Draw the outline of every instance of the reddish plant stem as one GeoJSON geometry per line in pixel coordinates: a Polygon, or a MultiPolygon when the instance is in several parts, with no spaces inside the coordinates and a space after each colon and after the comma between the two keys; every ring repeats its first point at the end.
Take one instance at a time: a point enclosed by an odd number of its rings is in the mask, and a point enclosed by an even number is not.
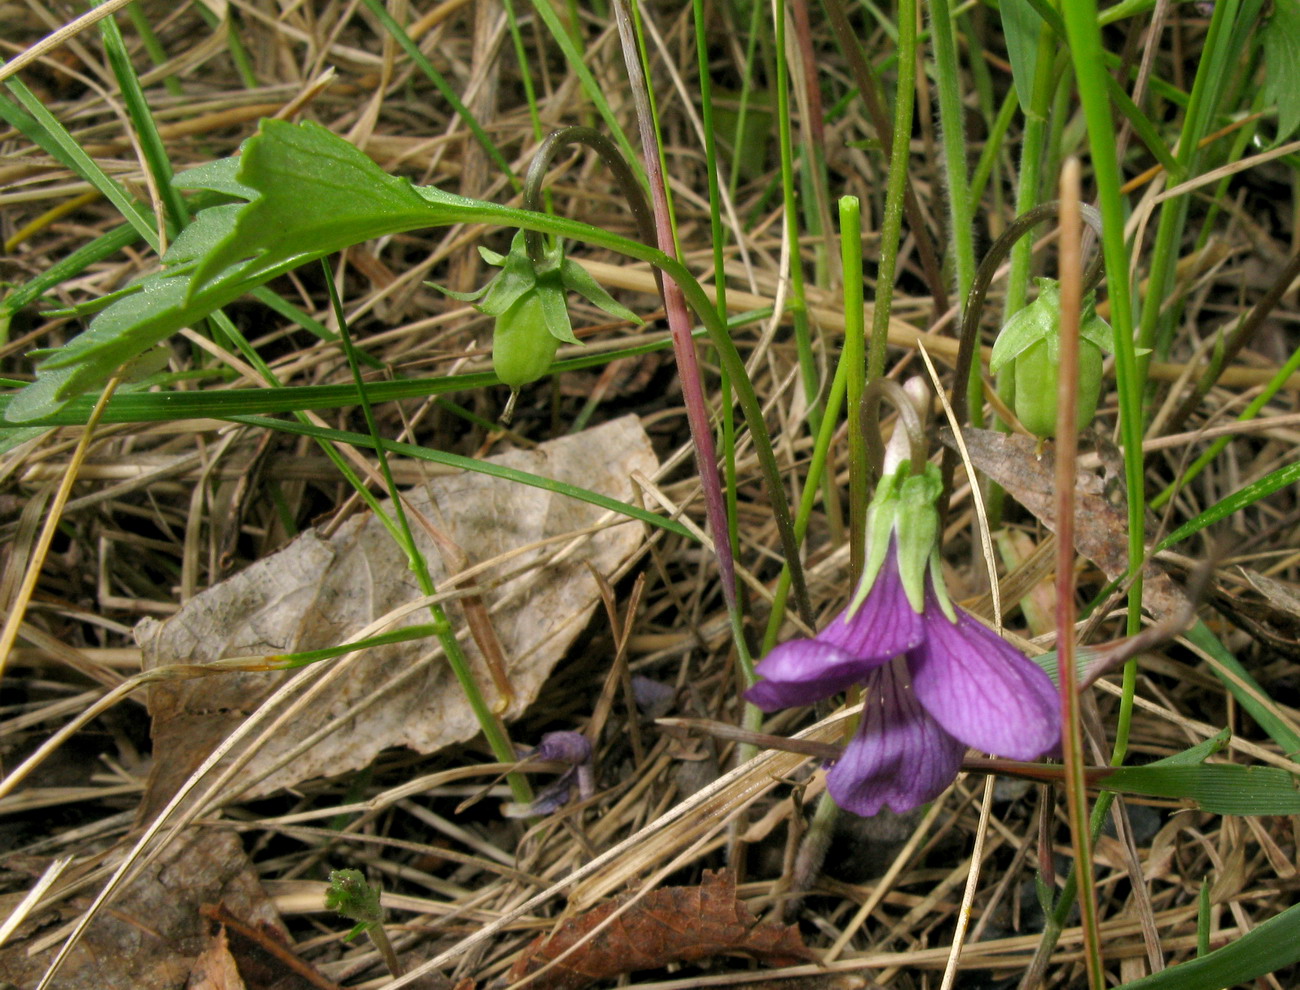
{"type": "Polygon", "coordinates": [[[1067,803],[1078,879],[1078,896],[1090,987],[1104,987],[1097,910],[1092,881],[1093,874],[1082,732],[1075,661],[1074,496],[1077,467],[1077,399],[1080,314],[1083,294],[1081,252],[1080,164],[1072,157],[1064,165],[1060,182],[1060,265],[1061,303],[1055,473],[1058,551],[1056,581],[1057,645],[1067,803]]]}
{"type": "MultiPolygon", "coordinates": [[[[736,617],[738,608],[735,567],[728,535],[725,506],[718,469],[716,451],[692,333],[692,322],[682,291],[672,279],[664,279],[663,296],[674,349],[710,530],[714,542],[724,597],[729,612],[736,617]]],[[[654,123],[627,0],[616,0],[613,5],[639,126],[659,249],[675,259],[677,254],[654,123]]]]}

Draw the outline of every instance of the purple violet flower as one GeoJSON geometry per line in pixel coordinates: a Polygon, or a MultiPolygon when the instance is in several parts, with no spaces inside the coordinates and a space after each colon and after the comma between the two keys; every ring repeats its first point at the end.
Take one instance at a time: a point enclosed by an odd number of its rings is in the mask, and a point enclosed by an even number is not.
{"type": "Polygon", "coordinates": [[[567,768],[552,782],[540,791],[530,803],[524,804],[505,802],[501,809],[504,817],[511,818],[542,817],[558,811],[569,802],[573,785],[577,785],[579,798],[586,801],[595,795],[595,784],[592,746],[582,733],[562,730],[544,734],[540,744],[525,756],[525,760],[535,760],[567,764],[567,768]]]}
{"type": "Polygon", "coordinates": [[[934,799],[955,779],[968,746],[1009,759],[1032,760],[1055,748],[1061,735],[1057,692],[1046,672],[949,600],[940,575],[937,545],[938,472],[932,464],[913,476],[906,461],[882,481],[868,514],[868,555],[863,578],[849,606],[818,635],[777,645],[755,668],[764,679],[749,689],[745,698],[766,711],[810,703],[839,693],[854,684],[863,684],[865,704],[857,732],[827,775],[828,791],[840,807],[862,816],[876,815],[884,804],[899,814],[934,799]]]}

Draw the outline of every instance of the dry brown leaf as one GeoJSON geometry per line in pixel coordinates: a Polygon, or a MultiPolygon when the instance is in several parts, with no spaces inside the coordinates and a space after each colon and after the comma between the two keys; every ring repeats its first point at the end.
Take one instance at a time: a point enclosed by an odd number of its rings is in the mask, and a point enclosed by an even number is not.
{"type": "MultiPolygon", "coordinates": [[[[137,629],[147,669],[178,662],[201,663],[224,657],[309,650],[347,642],[367,625],[421,595],[405,559],[383,526],[368,513],[349,520],[331,537],[308,531],[283,549],[198,596],[165,622],[146,620],[137,629]]],[[[241,776],[244,798],[263,795],[312,777],[339,774],[364,767],[385,747],[406,746],[424,754],[473,737],[480,728],[434,641],[423,640],[372,650],[315,705],[314,716],[262,746],[241,776]],[[261,776],[304,739],[330,723],[339,729],[267,776],[261,776]]],[[[643,527],[633,521],[589,535],[563,562],[504,578],[554,552],[554,545],[531,549],[477,576],[489,606],[507,603],[491,616],[507,660],[515,697],[505,717],[517,717],[532,702],[553,667],[590,616],[599,596],[587,564],[608,575],[637,547],[643,527]]],[[[437,479],[407,494],[408,512],[421,514],[476,561],[593,525],[605,510],[570,498],[477,473],[467,472],[437,479]]],[[[290,676],[305,676],[302,672],[232,673],[219,678],[166,682],[150,690],[155,763],[148,782],[141,818],[152,817],[210,752],[290,676]]],[[[578,434],[489,460],[625,500],[633,496],[632,473],[654,474],[658,462],[638,418],[627,417],[578,434]]],[[[437,583],[443,581],[442,557],[421,525],[411,524],[437,583]]],[[[493,694],[475,643],[461,638],[485,692],[493,694]]],[[[419,610],[400,623],[429,622],[428,611],[419,610]]],[[[454,605],[448,611],[460,629],[463,620],[454,605]]]]}
{"type": "Polygon", "coordinates": [[[1249,596],[1237,581],[1217,580],[1210,594],[1217,609],[1233,623],[1247,631],[1255,638],[1293,661],[1300,657],[1300,597],[1295,586],[1250,569],[1240,568],[1241,573],[1253,589],[1259,593],[1260,599],[1249,596]]]}
{"type": "Polygon", "coordinates": [[[275,926],[266,924],[249,924],[222,905],[203,905],[202,915],[218,924],[221,943],[236,966],[240,990],[341,990],[338,984],[325,978],[292,951],[283,932],[275,926]]]}
{"type": "MultiPolygon", "coordinates": [[[[700,886],[663,888],[651,891],[562,961],[528,984],[535,990],[582,990],[593,983],[636,971],[659,968],[671,963],[693,962],[722,954],[742,954],[776,967],[810,961],[815,956],[804,944],[797,928],[773,923],[758,924],[749,909],[736,898],[734,876],[726,871],[705,872],[700,886]]],[[[583,940],[627,900],[630,895],[603,904],[561,924],[552,935],[535,938],[512,968],[507,980],[515,982],[540,968],[583,940]]]]}
{"type": "MultiPolygon", "coordinates": [[[[234,914],[255,924],[277,927],[280,923],[236,834],[226,831],[196,828],[177,840],[114,900],[111,909],[99,913],[57,974],[52,986],[58,990],[181,990],[207,944],[207,924],[200,915],[200,904],[223,901],[234,914]]],[[[28,956],[33,936],[40,934],[33,925],[27,938],[8,943],[0,953],[0,978],[22,988],[36,986],[54,956],[55,946],[28,956]]],[[[79,898],[70,905],[79,911],[88,906],[88,899],[79,898]]]]}
{"type": "MultiPolygon", "coordinates": [[[[1040,452],[1036,439],[967,427],[961,432],[974,466],[1008,491],[1050,530],[1056,531],[1056,514],[1053,444],[1047,443],[1040,452]]],[[[1096,564],[1112,580],[1124,578],[1128,568],[1128,522],[1122,478],[1109,472],[1107,477],[1080,469],[1077,475],[1075,498],[1075,539],[1078,552],[1096,564]]],[[[1187,597],[1157,565],[1148,561],[1143,569],[1144,581],[1143,605],[1159,620],[1186,613],[1187,597]]],[[[942,442],[952,444],[951,431],[940,430],[942,442]]]]}
{"type": "Polygon", "coordinates": [[[210,940],[208,946],[196,960],[186,986],[186,990],[248,990],[240,975],[238,964],[230,951],[225,929],[221,928],[210,940]]]}

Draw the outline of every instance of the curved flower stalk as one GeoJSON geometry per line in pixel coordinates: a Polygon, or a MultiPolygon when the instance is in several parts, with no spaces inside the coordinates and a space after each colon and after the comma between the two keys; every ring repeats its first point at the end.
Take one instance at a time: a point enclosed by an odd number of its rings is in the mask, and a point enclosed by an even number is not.
{"type": "Polygon", "coordinates": [[[1033,760],[1054,749],[1060,741],[1060,715],[1056,691],[1047,673],[948,599],[938,556],[940,470],[929,462],[897,459],[897,447],[891,447],[882,479],[868,511],[866,568],[849,606],[814,638],[790,641],[775,648],[755,668],[763,679],[746,693],[747,699],[767,711],[826,699],[857,683],[864,687],[865,705],[857,732],[827,775],[827,788],[839,807],[863,816],[873,815],[886,805],[899,814],[934,799],[955,779],[967,747],[1010,759],[1033,760]]]}

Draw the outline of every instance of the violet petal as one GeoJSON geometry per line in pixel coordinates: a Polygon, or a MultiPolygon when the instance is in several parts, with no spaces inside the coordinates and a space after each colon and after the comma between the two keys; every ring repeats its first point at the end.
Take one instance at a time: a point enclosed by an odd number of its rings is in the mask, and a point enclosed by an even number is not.
{"type": "Polygon", "coordinates": [[[540,743],[534,752],[534,756],[541,760],[567,763],[574,766],[591,762],[592,754],[590,742],[580,733],[568,730],[560,730],[544,734],[540,743]]]}
{"type": "Polygon", "coordinates": [[[881,566],[865,599],[851,617],[844,611],[817,635],[817,639],[830,644],[861,660],[870,660],[872,668],[919,644],[925,635],[922,616],[913,610],[905,592],[898,568],[896,545],[891,545],[888,555],[881,566]]]}
{"type": "Polygon", "coordinates": [[[914,694],[936,721],[953,736],[975,749],[1011,759],[1032,760],[1049,751],[1060,739],[1060,720],[1058,695],[1046,673],[1003,639],[961,609],[956,609],[957,623],[950,622],[930,590],[927,594],[926,639],[908,655],[914,694]]]}
{"type": "Polygon", "coordinates": [[[866,699],[859,729],[827,776],[827,787],[838,807],[864,817],[874,816],[885,805],[900,814],[936,798],[955,778],[967,747],[947,733],[920,705],[910,687],[905,659],[900,658],[872,672],[866,680],[866,699]]]}
{"type": "Polygon", "coordinates": [[[744,698],[765,711],[807,705],[829,697],[864,679],[878,662],[873,659],[863,660],[817,638],[794,640],[778,645],[754,668],[763,679],[746,691],[744,698]]]}
{"type": "Polygon", "coordinates": [[[922,641],[925,627],[922,616],[912,610],[897,570],[896,551],[892,546],[868,593],[851,617],[844,611],[813,639],[794,640],[775,647],[755,668],[763,680],[746,693],[747,700],[767,711],[808,704],[831,696],[864,679],[871,671],[922,641]]]}

